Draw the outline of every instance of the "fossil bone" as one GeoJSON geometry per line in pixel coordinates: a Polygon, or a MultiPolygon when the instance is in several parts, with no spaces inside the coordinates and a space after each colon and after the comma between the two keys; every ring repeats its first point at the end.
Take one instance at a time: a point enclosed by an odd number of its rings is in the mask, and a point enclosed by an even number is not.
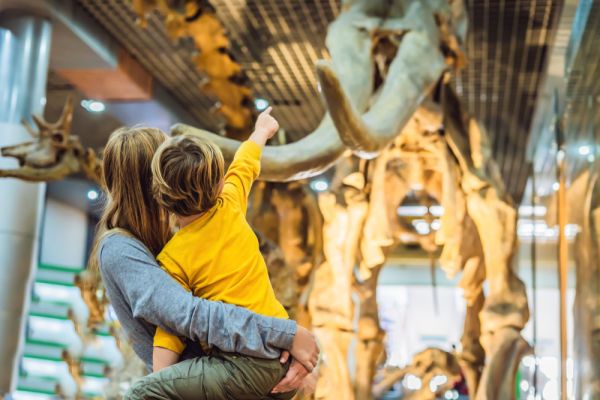
{"type": "Polygon", "coordinates": [[[512,398],[515,385],[515,375],[521,358],[531,350],[528,344],[520,334],[529,318],[529,311],[525,287],[512,268],[512,259],[516,244],[516,223],[517,213],[497,173],[497,168],[492,159],[488,158],[491,152],[483,147],[488,141],[484,138],[475,141],[474,136],[484,136],[486,131],[463,113],[459,100],[449,86],[445,86],[443,90],[444,122],[448,143],[461,168],[461,186],[466,198],[467,212],[475,224],[482,246],[486,280],[489,284],[489,292],[480,314],[481,330],[481,342],[486,353],[487,359],[475,399],[512,398]],[[477,142],[482,148],[470,147],[477,142]],[[473,162],[479,158],[480,162],[473,162]]]}
{"type": "Polygon", "coordinates": [[[17,159],[20,167],[13,169],[0,170],[0,177],[11,177],[34,182],[59,180],[76,173],[82,172],[90,179],[101,185],[101,169],[100,162],[93,149],[84,149],[80,142],[78,137],[70,134],[73,110],[73,97],[69,96],[59,119],[55,123],[50,123],[39,117],[33,116],[38,131],[33,130],[28,124],[24,122],[25,127],[35,140],[29,142],[0,148],[0,155],[17,159]]]}
{"type": "Polygon", "coordinates": [[[198,53],[193,59],[194,63],[199,71],[206,76],[206,82],[197,89],[202,90],[218,99],[215,109],[224,117],[227,124],[227,133],[238,138],[243,137],[251,128],[254,112],[251,90],[245,83],[247,79],[243,72],[241,67],[233,58],[230,52],[230,42],[221,21],[215,16],[211,6],[207,2],[192,0],[132,0],[132,6],[139,18],[140,25],[144,28],[147,24],[146,15],[155,10],[159,11],[165,18],[165,26],[168,34],[172,39],[177,40],[186,36],[191,37],[198,53]]]}

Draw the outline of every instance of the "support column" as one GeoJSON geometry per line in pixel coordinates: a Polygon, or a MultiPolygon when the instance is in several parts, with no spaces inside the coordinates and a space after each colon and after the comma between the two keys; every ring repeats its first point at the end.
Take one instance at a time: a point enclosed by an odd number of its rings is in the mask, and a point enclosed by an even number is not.
{"type": "MultiPolygon", "coordinates": [[[[37,261],[40,217],[46,185],[27,183],[13,179],[0,179],[0,361],[0,396],[15,390],[20,356],[22,352],[25,315],[30,297],[32,277],[37,261]]],[[[42,114],[44,109],[51,36],[51,23],[40,17],[0,11],[0,146],[20,143],[31,139],[21,124],[21,119],[30,118],[31,113],[42,114]]],[[[0,168],[15,168],[13,160],[0,158],[0,168]]]]}

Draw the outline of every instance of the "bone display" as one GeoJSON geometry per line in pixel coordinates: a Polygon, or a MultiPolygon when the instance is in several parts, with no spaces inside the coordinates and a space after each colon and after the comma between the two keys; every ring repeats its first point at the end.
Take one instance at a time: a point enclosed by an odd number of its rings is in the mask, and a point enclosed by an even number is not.
{"type": "Polygon", "coordinates": [[[73,114],[73,99],[71,95],[66,102],[60,118],[55,123],[50,123],[37,116],[33,116],[37,131],[30,127],[27,122],[22,122],[33,138],[32,142],[24,143],[0,148],[0,156],[18,159],[19,167],[14,169],[0,170],[0,177],[11,178],[16,178],[28,181],[36,182],[60,180],[79,172],[84,173],[87,178],[99,184],[101,183],[101,168],[99,159],[93,149],[84,149],[77,136],[71,135],[71,125],[73,114]]]}
{"type": "Polygon", "coordinates": [[[251,89],[242,83],[247,80],[240,66],[232,57],[229,51],[230,42],[221,23],[216,17],[206,3],[193,0],[171,2],[158,0],[134,0],[132,4],[142,26],[147,26],[147,16],[155,10],[164,16],[166,30],[170,37],[175,41],[188,36],[193,40],[197,53],[193,60],[198,70],[206,76],[206,80],[200,89],[219,99],[214,109],[223,116],[226,122],[226,130],[229,135],[238,138],[243,137],[252,127],[252,121],[255,114],[251,98],[251,89]]]}
{"type": "MultiPolygon", "coordinates": [[[[330,59],[318,61],[314,67],[326,112],[317,127],[299,140],[285,142],[285,133],[274,137],[263,150],[261,173],[250,194],[247,219],[257,235],[276,296],[292,318],[315,333],[322,352],[314,393],[300,393],[296,398],[332,400],[379,399],[411,374],[420,380],[420,387],[406,392],[404,399],[436,400],[462,383],[468,388],[470,398],[480,400],[514,399],[519,364],[533,349],[521,334],[530,318],[526,286],[516,273],[514,259],[517,248],[517,207],[506,188],[484,124],[472,116],[451,82],[468,62],[462,47],[466,39],[466,12],[462,0],[342,0],[339,13],[327,29],[326,45],[330,59]],[[394,251],[401,251],[406,244],[427,253],[435,299],[437,266],[451,279],[456,277],[464,299],[464,320],[459,348],[452,351],[432,347],[416,349],[410,363],[401,368],[386,368],[386,333],[381,324],[377,294],[379,281],[394,251]],[[420,233],[399,214],[399,208],[409,200],[425,209],[426,233],[420,233]],[[310,179],[320,175],[328,178],[326,190],[310,190],[310,179]],[[433,229],[433,205],[443,207],[438,229],[433,229]]],[[[256,112],[243,67],[229,55],[230,40],[207,1],[133,0],[131,6],[141,27],[158,14],[167,34],[174,40],[190,37],[194,45],[193,64],[208,78],[201,89],[219,100],[216,109],[227,123],[222,132],[213,132],[180,122],[171,127],[170,135],[195,135],[218,144],[227,164],[250,131],[256,112]]],[[[69,97],[59,118],[54,124],[34,115],[35,129],[24,123],[33,141],[0,148],[0,156],[17,160],[16,168],[0,170],[0,177],[47,183],[79,174],[102,187],[101,152],[85,147],[71,129],[74,97],[69,97]]],[[[586,198],[586,207],[573,216],[584,227],[577,241],[577,306],[576,354],[587,367],[580,378],[581,396],[597,397],[600,389],[598,297],[591,285],[600,278],[597,266],[598,178],[595,172],[573,183],[573,198],[586,198]]],[[[78,275],[75,282],[89,310],[88,323],[77,328],[82,338],[106,323],[108,301],[97,273],[86,271],[78,275]]],[[[110,330],[127,362],[111,374],[106,396],[117,397],[120,389],[144,373],[118,324],[110,330]]],[[[82,394],[81,371],[77,360],[66,360],[82,394]]]]}

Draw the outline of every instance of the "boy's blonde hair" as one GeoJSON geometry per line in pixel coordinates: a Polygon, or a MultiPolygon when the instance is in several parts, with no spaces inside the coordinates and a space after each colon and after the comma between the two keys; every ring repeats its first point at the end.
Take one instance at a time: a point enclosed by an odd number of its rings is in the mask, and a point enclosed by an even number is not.
{"type": "Polygon", "coordinates": [[[192,135],[182,135],[170,138],[159,147],[153,158],[151,167],[153,176],[152,185],[153,193],[158,203],[167,210],[180,216],[188,216],[202,213],[207,211],[215,205],[222,188],[224,172],[224,161],[222,153],[218,146],[211,142],[192,135]]]}

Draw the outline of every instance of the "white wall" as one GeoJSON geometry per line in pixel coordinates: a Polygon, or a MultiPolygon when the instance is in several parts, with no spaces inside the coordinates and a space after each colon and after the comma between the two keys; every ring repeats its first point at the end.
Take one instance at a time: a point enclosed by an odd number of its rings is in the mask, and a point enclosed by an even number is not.
{"type": "Polygon", "coordinates": [[[42,228],[41,257],[41,263],[69,267],[81,267],[84,265],[87,239],[87,228],[88,220],[85,212],[77,208],[49,198],[47,200],[45,213],[42,228]]]}
{"type": "Polygon", "coordinates": [[[465,303],[460,289],[446,286],[436,288],[434,298],[434,289],[430,286],[409,286],[396,285],[392,286],[379,286],[377,295],[382,328],[387,332],[386,342],[386,349],[388,353],[388,365],[403,366],[411,362],[412,356],[428,347],[437,347],[448,351],[452,351],[452,345],[459,345],[465,310],[465,303]]]}
{"type": "MultiPolygon", "coordinates": [[[[389,285],[391,286],[379,286],[377,295],[382,328],[387,332],[388,363],[401,366],[409,363],[414,354],[430,346],[450,350],[453,344],[459,346],[462,333],[466,305],[462,297],[462,289],[445,286],[437,287],[437,314],[434,301],[433,288],[429,286],[419,286],[389,285]]],[[[538,310],[536,317],[538,332],[536,353],[540,357],[560,358],[559,313],[559,290],[551,288],[542,288],[537,291],[538,310]]],[[[569,289],[567,294],[569,358],[572,354],[574,289],[569,289]]],[[[524,338],[533,343],[533,314],[523,333],[524,338]]],[[[533,294],[529,289],[528,294],[531,309],[533,294]]]]}

